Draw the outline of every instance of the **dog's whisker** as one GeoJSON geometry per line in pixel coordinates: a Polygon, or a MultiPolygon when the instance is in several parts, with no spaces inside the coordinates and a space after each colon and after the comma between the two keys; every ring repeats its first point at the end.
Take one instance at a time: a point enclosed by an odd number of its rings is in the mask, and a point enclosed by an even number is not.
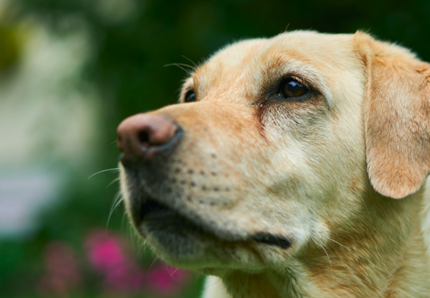
{"type": "Polygon", "coordinates": [[[113,202],[113,203],[111,210],[112,211],[113,211],[112,209],[115,209],[117,205],[117,204],[121,202],[123,198],[121,195],[121,191],[120,193],[119,191],[115,198],[113,202]]]}
{"type": "Polygon", "coordinates": [[[324,251],[328,259],[331,271],[332,276],[334,276],[332,265],[331,259],[330,259],[329,255],[323,245],[321,245],[321,247],[324,251]]]}
{"type": "Polygon", "coordinates": [[[110,220],[110,219],[114,211],[119,205],[123,200],[122,194],[120,191],[115,198],[112,206],[107,220],[106,228],[106,230],[109,224],[110,220]]]}
{"type": "Polygon", "coordinates": [[[112,168],[108,169],[102,170],[93,174],[88,177],[88,180],[97,175],[103,173],[111,171],[119,171],[119,168],[112,168]]]}
{"type": "Polygon", "coordinates": [[[134,251],[137,251],[135,243],[135,237],[132,225],[129,221],[128,223],[129,223],[127,227],[127,230],[128,236],[131,241],[132,246],[134,251]]]}
{"type": "Polygon", "coordinates": [[[195,67],[188,64],[182,63],[169,63],[171,64],[167,64],[163,66],[180,66],[187,67],[193,70],[195,69],[195,67]]]}
{"type": "MultiPolygon", "coordinates": [[[[171,66],[175,66],[179,68],[184,71],[189,75],[191,74],[191,71],[182,67],[184,64],[176,63],[171,63],[173,64],[168,64],[164,65],[164,67],[171,66]]],[[[185,64],[186,67],[191,67],[193,71],[195,69],[190,66],[185,64]]]]}
{"type": "Polygon", "coordinates": [[[363,197],[359,196],[359,197],[362,201],[365,208],[368,214],[370,214],[370,212],[368,208],[367,207],[366,201],[365,201],[363,197]]]}
{"type": "Polygon", "coordinates": [[[159,258],[155,257],[154,258],[150,265],[148,269],[148,271],[150,271],[155,263],[156,263],[158,259],[159,258]]]}
{"type": "MultiPolygon", "coordinates": [[[[127,214],[128,213],[124,212],[122,217],[121,224],[121,230],[124,231],[124,227],[126,217],[127,219],[127,214]]],[[[129,222],[127,220],[128,225],[130,226],[129,222]]]]}
{"type": "Polygon", "coordinates": [[[181,56],[191,62],[194,66],[194,69],[198,67],[198,66],[194,61],[187,57],[183,55],[181,56]]]}
{"type": "Polygon", "coordinates": [[[355,255],[358,255],[355,252],[353,248],[349,247],[346,246],[339,242],[328,237],[327,239],[341,246],[347,250],[351,253],[355,255]]]}
{"type": "Polygon", "coordinates": [[[121,179],[119,178],[120,177],[116,178],[107,185],[106,188],[107,188],[113,184],[119,181],[121,179]]]}
{"type": "Polygon", "coordinates": [[[351,249],[340,243],[330,238],[328,238],[329,240],[335,243],[336,243],[341,246],[348,250],[352,250],[351,249]]]}
{"type": "Polygon", "coordinates": [[[136,234],[137,234],[134,229],[132,225],[128,220],[128,228],[127,230],[128,236],[132,245],[133,250],[138,253],[137,254],[140,258],[139,252],[138,245],[137,247],[138,238],[136,234]]]}
{"type": "Polygon", "coordinates": [[[127,235],[128,239],[130,239],[130,242],[134,251],[139,253],[139,249],[137,249],[138,245],[139,240],[140,242],[140,236],[139,238],[138,234],[132,224],[128,219],[128,214],[125,212],[123,215],[122,221],[121,224],[121,229],[124,230],[125,228],[125,232],[127,235]],[[126,227],[124,225],[125,223],[126,227]]]}
{"type": "Polygon", "coordinates": [[[171,278],[179,269],[180,268],[176,268],[170,275],[171,278]]]}
{"type": "Polygon", "coordinates": [[[137,254],[139,257],[139,258],[143,256],[145,249],[145,243],[141,241],[138,241],[141,239],[136,239],[137,241],[137,246],[138,246],[137,250],[137,254]]]}
{"type": "Polygon", "coordinates": [[[136,251],[137,255],[139,258],[142,257],[143,254],[146,246],[146,242],[142,239],[139,236],[138,232],[134,229],[132,224],[130,222],[129,227],[129,234],[131,234],[131,240],[134,251],[136,251]]]}
{"type": "Polygon", "coordinates": [[[329,264],[332,276],[334,276],[333,268],[332,267],[332,263],[328,253],[327,252],[327,251],[322,243],[319,243],[319,241],[312,240],[315,244],[323,249],[327,257],[329,264]]]}

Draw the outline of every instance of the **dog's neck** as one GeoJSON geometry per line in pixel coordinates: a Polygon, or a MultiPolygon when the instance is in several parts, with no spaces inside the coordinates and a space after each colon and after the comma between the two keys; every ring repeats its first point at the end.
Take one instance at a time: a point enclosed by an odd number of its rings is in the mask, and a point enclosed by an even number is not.
{"type": "Polygon", "coordinates": [[[422,192],[401,201],[397,201],[381,197],[376,195],[366,201],[373,206],[368,206],[347,229],[334,231],[331,236],[332,241],[323,248],[311,245],[284,270],[269,270],[263,273],[251,274],[239,271],[231,272],[222,277],[223,282],[227,289],[233,297],[259,298],[264,297],[282,298],[339,297],[379,297],[383,298],[422,297],[427,297],[430,292],[430,264],[421,229],[422,192]]]}

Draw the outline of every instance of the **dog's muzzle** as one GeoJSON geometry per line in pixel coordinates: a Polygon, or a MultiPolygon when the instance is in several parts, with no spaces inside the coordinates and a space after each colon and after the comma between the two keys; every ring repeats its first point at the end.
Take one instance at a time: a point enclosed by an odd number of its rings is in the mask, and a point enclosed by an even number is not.
{"type": "MultiPolygon", "coordinates": [[[[236,231],[227,229],[213,219],[208,220],[202,216],[196,207],[209,205],[216,214],[223,200],[206,200],[199,195],[195,196],[190,189],[197,184],[194,180],[187,181],[178,171],[178,166],[173,167],[176,152],[184,138],[184,132],[181,126],[165,113],[149,113],[147,114],[137,114],[126,119],[118,126],[118,148],[122,151],[120,159],[126,173],[129,196],[129,215],[141,234],[161,235],[159,241],[167,241],[167,234],[178,235],[189,233],[206,237],[213,237],[220,240],[232,242],[241,241],[252,241],[280,247],[285,249],[290,247],[292,243],[290,239],[265,232],[253,232],[244,236],[236,231]],[[188,204],[187,201],[194,200],[193,195],[199,204],[188,204]],[[184,188],[183,184],[189,184],[189,188],[184,188]]],[[[214,186],[216,195],[220,194],[220,186],[214,186]]],[[[187,172],[194,171],[193,169],[188,169],[187,172]]]]}

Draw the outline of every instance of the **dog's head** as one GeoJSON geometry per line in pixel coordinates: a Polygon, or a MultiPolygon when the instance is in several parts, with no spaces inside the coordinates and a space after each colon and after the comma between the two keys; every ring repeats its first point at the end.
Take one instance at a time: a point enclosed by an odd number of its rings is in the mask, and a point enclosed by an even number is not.
{"type": "Polygon", "coordinates": [[[353,219],[366,212],[366,202],[373,193],[382,201],[392,202],[415,193],[421,186],[430,168],[430,139],[429,116],[430,110],[429,67],[404,48],[376,41],[362,32],[352,35],[332,35],[299,31],[279,35],[270,39],[258,39],[239,42],[222,49],[201,66],[197,67],[184,84],[179,103],[148,113],[135,115],[123,121],[118,129],[121,154],[121,187],[129,215],[136,229],[161,258],[174,265],[210,272],[232,268],[257,271],[269,266],[283,266],[315,245],[324,245],[333,235],[351,229],[353,219]]]}

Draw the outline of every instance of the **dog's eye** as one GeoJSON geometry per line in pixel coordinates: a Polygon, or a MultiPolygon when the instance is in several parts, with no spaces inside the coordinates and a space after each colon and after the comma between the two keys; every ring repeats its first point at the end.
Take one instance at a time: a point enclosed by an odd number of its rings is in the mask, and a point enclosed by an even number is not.
{"type": "Polygon", "coordinates": [[[293,78],[288,78],[283,81],[280,88],[279,95],[280,96],[284,98],[295,98],[300,97],[308,93],[309,91],[310,90],[299,81],[293,78]]]}
{"type": "Polygon", "coordinates": [[[191,89],[189,90],[188,90],[184,98],[186,99],[184,100],[187,104],[189,102],[193,102],[197,100],[195,92],[191,89]]]}

